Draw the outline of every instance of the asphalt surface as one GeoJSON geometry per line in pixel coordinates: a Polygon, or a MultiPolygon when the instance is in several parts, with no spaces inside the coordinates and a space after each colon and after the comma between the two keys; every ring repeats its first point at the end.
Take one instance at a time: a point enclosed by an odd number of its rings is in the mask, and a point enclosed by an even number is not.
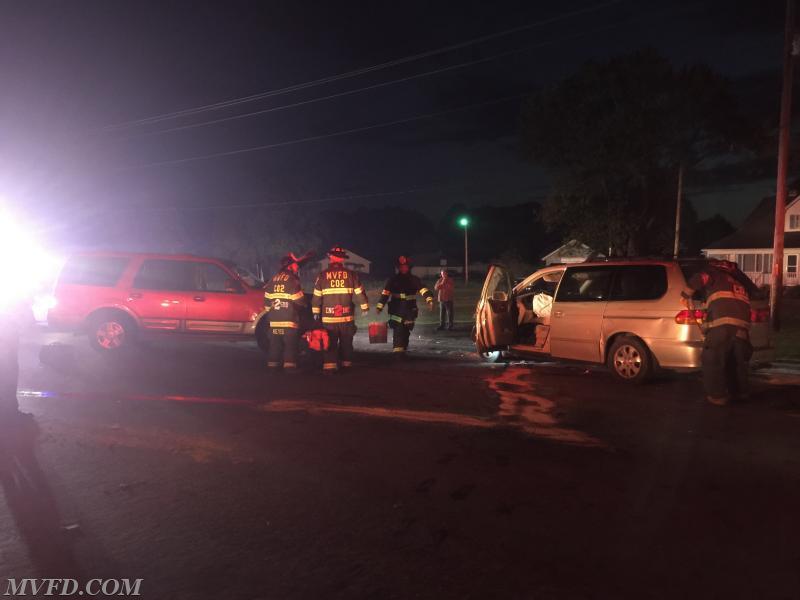
{"type": "Polygon", "coordinates": [[[8,577],[143,578],[142,597],[150,599],[435,598],[800,598],[800,377],[788,373],[756,376],[754,396],[747,404],[722,408],[705,404],[697,376],[670,377],[636,389],[617,382],[600,369],[548,364],[485,365],[471,355],[464,334],[414,333],[414,353],[399,361],[382,346],[369,346],[360,331],[354,372],[324,376],[307,356],[301,376],[268,376],[262,354],[249,344],[151,343],[123,357],[107,358],[94,353],[82,339],[31,332],[22,343],[21,406],[35,416],[35,424],[3,439],[4,510],[0,512],[0,588],[8,577]],[[42,345],[62,343],[41,357],[42,345]]]}

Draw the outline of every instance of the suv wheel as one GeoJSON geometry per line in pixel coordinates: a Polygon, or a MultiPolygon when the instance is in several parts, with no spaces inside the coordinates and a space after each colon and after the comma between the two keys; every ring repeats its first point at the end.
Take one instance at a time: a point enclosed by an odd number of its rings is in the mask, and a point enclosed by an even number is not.
{"type": "Polygon", "coordinates": [[[611,346],[607,358],[608,367],[617,378],[628,383],[643,383],[649,379],[653,370],[653,359],[645,344],[636,338],[624,336],[615,340],[611,346]]]}
{"type": "Polygon", "coordinates": [[[132,319],[124,314],[119,312],[110,311],[97,314],[89,318],[87,326],[89,342],[94,349],[103,352],[117,352],[132,345],[135,334],[135,325],[132,319]]]}

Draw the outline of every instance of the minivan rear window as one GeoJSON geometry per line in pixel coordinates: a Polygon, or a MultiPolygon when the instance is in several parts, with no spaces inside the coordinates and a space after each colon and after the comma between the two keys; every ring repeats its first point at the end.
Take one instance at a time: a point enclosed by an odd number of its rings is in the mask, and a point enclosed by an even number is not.
{"type": "Polygon", "coordinates": [[[128,257],[98,256],[73,256],[67,260],[59,278],[59,283],[64,284],[106,287],[113,287],[120,278],[129,261],[128,257]]]}
{"type": "Polygon", "coordinates": [[[616,272],[609,299],[611,301],[642,300],[654,300],[660,298],[667,292],[667,277],[666,268],[662,265],[631,265],[615,267],[616,272]]]}

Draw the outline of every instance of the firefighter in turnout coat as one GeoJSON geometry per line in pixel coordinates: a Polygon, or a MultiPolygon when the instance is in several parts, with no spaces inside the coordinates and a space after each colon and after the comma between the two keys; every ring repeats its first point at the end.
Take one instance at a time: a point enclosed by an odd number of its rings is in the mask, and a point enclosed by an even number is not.
{"type": "Polygon", "coordinates": [[[265,306],[268,313],[269,325],[268,331],[269,341],[268,366],[271,371],[276,372],[282,367],[287,372],[296,372],[299,337],[300,314],[305,300],[298,273],[299,269],[299,259],[292,253],[281,259],[281,268],[265,286],[265,306]]]}
{"type": "Polygon", "coordinates": [[[312,302],[312,310],[315,319],[319,319],[329,335],[329,345],[324,355],[323,370],[328,373],[335,373],[339,368],[346,369],[352,366],[353,356],[353,338],[356,332],[355,317],[355,307],[357,302],[363,314],[368,311],[368,300],[358,274],[344,267],[344,260],[349,257],[342,247],[333,247],[328,252],[329,266],[318,275],[314,286],[312,302]]]}
{"type": "Polygon", "coordinates": [[[727,404],[732,396],[745,397],[749,394],[748,370],[752,349],[749,338],[750,320],[750,294],[755,291],[754,286],[748,286],[733,275],[736,265],[727,261],[718,261],[706,267],[691,277],[682,293],[684,303],[689,309],[695,294],[704,295],[708,313],[702,360],[703,381],[708,401],[718,405],[727,404]]]}
{"type": "Polygon", "coordinates": [[[411,274],[411,260],[404,255],[397,258],[397,273],[387,281],[376,309],[379,314],[388,301],[389,325],[393,330],[393,352],[402,356],[407,350],[411,333],[418,315],[418,309],[416,299],[417,293],[425,299],[429,310],[433,310],[433,293],[423,285],[419,278],[411,274]]]}

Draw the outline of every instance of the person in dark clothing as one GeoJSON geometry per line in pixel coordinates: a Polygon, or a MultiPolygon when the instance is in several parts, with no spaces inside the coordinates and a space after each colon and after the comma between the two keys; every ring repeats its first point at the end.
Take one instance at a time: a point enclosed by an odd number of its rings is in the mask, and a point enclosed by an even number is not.
{"type": "Polygon", "coordinates": [[[716,405],[725,405],[734,397],[742,399],[749,395],[749,362],[752,352],[749,336],[750,322],[750,294],[755,292],[754,286],[748,286],[744,277],[735,277],[736,265],[727,261],[717,261],[710,264],[691,277],[681,295],[687,308],[692,308],[692,300],[698,296],[704,297],[707,310],[707,327],[702,354],[702,371],[707,400],[716,405]]]}
{"type": "Polygon", "coordinates": [[[367,296],[357,273],[346,268],[344,262],[349,256],[342,247],[334,247],[328,252],[329,266],[319,274],[315,283],[312,302],[312,311],[316,319],[320,319],[329,337],[329,345],[324,355],[323,372],[334,373],[340,368],[347,369],[352,366],[353,356],[353,339],[356,331],[355,318],[355,300],[359,303],[362,313],[366,313],[369,309],[367,296]]]}
{"type": "Polygon", "coordinates": [[[17,324],[3,314],[0,318],[0,422],[9,416],[15,416],[19,411],[17,395],[19,368],[18,363],[19,334],[17,324]]]}
{"type": "Polygon", "coordinates": [[[387,281],[379,301],[375,307],[379,314],[388,302],[389,324],[393,331],[393,351],[402,357],[407,350],[411,333],[418,315],[418,309],[416,299],[417,294],[422,295],[428,306],[429,310],[433,310],[433,296],[430,290],[424,286],[419,278],[411,274],[411,262],[405,255],[397,258],[397,273],[387,281]]]}
{"type": "Polygon", "coordinates": [[[9,305],[0,307],[0,429],[4,426],[16,426],[21,418],[30,418],[29,414],[20,412],[17,396],[19,375],[19,361],[18,357],[21,329],[33,322],[33,316],[30,304],[30,297],[13,302],[9,305]]]}
{"type": "Polygon", "coordinates": [[[299,327],[302,308],[306,304],[299,276],[299,259],[292,253],[282,259],[280,269],[265,286],[265,304],[269,320],[269,349],[268,368],[275,373],[282,367],[286,373],[296,372],[299,340],[299,327]]]}
{"type": "Polygon", "coordinates": [[[434,287],[437,292],[440,309],[440,324],[437,330],[444,330],[446,324],[448,330],[452,330],[454,322],[454,282],[447,270],[442,270],[440,279],[436,283],[434,287]]]}

